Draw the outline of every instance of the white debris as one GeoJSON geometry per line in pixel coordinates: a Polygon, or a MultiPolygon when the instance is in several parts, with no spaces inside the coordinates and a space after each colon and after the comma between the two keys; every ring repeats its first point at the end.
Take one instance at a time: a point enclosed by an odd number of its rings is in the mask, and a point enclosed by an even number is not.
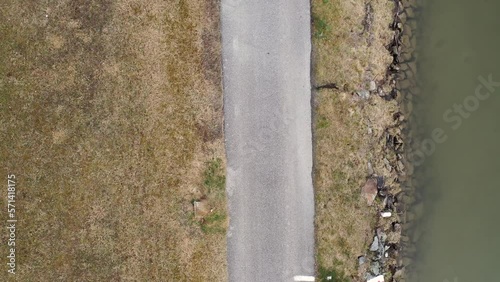
{"type": "Polygon", "coordinates": [[[384,282],[385,280],[384,281],[384,276],[382,275],[380,275],[371,279],[367,280],[367,282],[384,282]]]}
{"type": "Polygon", "coordinates": [[[384,212],[382,212],[381,215],[383,218],[387,218],[392,216],[392,213],[388,211],[384,212]]]}
{"type": "Polygon", "coordinates": [[[293,277],[295,282],[296,281],[313,282],[315,281],[315,277],[313,276],[308,276],[298,275],[293,277]]]}

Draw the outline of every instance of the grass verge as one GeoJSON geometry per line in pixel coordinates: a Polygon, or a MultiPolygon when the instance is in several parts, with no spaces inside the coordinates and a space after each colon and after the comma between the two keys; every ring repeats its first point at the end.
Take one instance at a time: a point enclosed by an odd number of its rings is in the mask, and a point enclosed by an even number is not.
{"type": "MultiPolygon", "coordinates": [[[[222,127],[222,102],[218,12],[218,1],[144,1],[126,0],[56,1],[46,2],[5,0],[0,5],[0,89],[2,142],[0,152],[2,162],[1,175],[12,173],[17,175],[18,237],[16,248],[18,265],[16,277],[18,281],[227,281],[225,240],[226,208],[223,188],[224,162],[222,127]],[[213,209],[202,224],[193,219],[192,200],[204,197],[213,209]]],[[[0,280],[7,281],[7,271],[1,271],[0,280]]],[[[6,208],[6,197],[2,197],[0,205],[6,208]]],[[[7,214],[1,213],[0,220],[5,222],[7,214]]],[[[2,232],[2,243],[6,240],[7,232],[2,232]]],[[[2,248],[1,255],[7,257],[6,248],[2,248]]]]}

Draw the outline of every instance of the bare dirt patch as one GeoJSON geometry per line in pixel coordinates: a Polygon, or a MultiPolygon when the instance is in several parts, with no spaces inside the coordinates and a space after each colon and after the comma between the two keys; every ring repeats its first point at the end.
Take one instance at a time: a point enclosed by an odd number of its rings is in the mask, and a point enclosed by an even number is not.
{"type": "MultiPolygon", "coordinates": [[[[2,174],[15,173],[18,177],[19,230],[18,253],[20,263],[16,277],[20,281],[115,281],[132,280],[155,281],[226,281],[225,231],[227,223],[224,189],[224,162],[222,127],[222,94],[220,82],[220,53],[218,26],[218,1],[175,1],[93,0],[89,1],[61,1],[46,3],[27,1],[5,1],[1,4],[0,43],[0,87],[2,145],[0,151],[3,162],[2,174]],[[209,203],[212,211],[202,220],[194,217],[193,202],[202,198],[209,203]]],[[[0,276],[5,278],[6,270],[0,276]]]]}

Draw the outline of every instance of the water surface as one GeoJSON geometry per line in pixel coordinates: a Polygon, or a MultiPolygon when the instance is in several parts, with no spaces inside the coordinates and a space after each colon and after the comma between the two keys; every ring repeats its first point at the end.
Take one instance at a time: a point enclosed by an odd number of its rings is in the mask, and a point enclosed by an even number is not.
{"type": "Polygon", "coordinates": [[[417,113],[426,121],[424,138],[437,127],[444,131],[446,141],[440,144],[436,143],[436,150],[425,161],[420,168],[424,173],[416,187],[425,193],[427,210],[422,228],[425,232],[419,243],[418,277],[414,281],[436,281],[465,282],[500,281],[499,261],[500,249],[500,149],[499,145],[500,135],[500,86],[485,87],[479,76],[487,80],[490,75],[493,81],[500,82],[500,16],[500,1],[428,0],[424,7],[424,18],[421,23],[421,42],[419,74],[423,81],[423,99],[419,102],[422,109],[417,113]],[[479,89],[479,97],[474,93],[479,89]]]}

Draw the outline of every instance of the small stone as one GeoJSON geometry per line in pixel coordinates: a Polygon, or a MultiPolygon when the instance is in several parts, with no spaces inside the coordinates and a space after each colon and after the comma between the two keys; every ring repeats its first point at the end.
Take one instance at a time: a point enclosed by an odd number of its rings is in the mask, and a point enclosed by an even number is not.
{"type": "Polygon", "coordinates": [[[370,251],[374,252],[377,251],[378,251],[379,247],[379,240],[377,236],[374,236],[373,242],[372,243],[370,247],[370,251]]]}
{"type": "Polygon", "coordinates": [[[415,75],[414,75],[413,71],[409,70],[404,73],[406,78],[409,79],[413,79],[415,75]]]}
{"type": "Polygon", "coordinates": [[[402,278],[404,277],[404,273],[405,269],[404,268],[400,268],[402,269],[399,269],[394,273],[393,278],[398,279],[402,278]]]}
{"type": "MultiPolygon", "coordinates": [[[[412,52],[406,51],[401,54],[401,59],[403,62],[407,62],[411,60],[413,55],[412,56],[412,52]]],[[[404,88],[399,88],[402,89],[406,89],[404,88]]]]}
{"type": "Polygon", "coordinates": [[[408,18],[414,18],[415,16],[415,14],[413,8],[409,7],[410,8],[405,9],[405,13],[407,14],[408,18]]]}
{"type": "Polygon", "coordinates": [[[203,217],[208,214],[212,211],[210,207],[209,206],[208,201],[205,199],[198,201],[194,201],[193,204],[194,212],[196,217],[203,217]]]}
{"type": "Polygon", "coordinates": [[[405,168],[405,167],[401,160],[400,159],[397,163],[397,168],[398,166],[399,171],[403,171],[405,168]]]}
{"type": "Polygon", "coordinates": [[[376,275],[376,276],[380,274],[380,263],[378,262],[373,262],[371,265],[370,269],[372,273],[372,274],[376,275]]]}
{"type": "Polygon", "coordinates": [[[369,88],[370,91],[375,91],[377,88],[375,81],[370,81],[369,88]]]}
{"type": "Polygon", "coordinates": [[[368,92],[370,91],[364,90],[361,90],[357,91],[357,94],[360,98],[365,99],[369,98],[370,93],[368,92]]]}
{"type": "Polygon", "coordinates": [[[408,102],[403,104],[402,107],[403,112],[408,116],[410,116],[413,111],[413,102],[409,101],[408,102]]]}
{"type": "Polygon", "coordinates": [[[386,241],[387,237],[387,233],[386,235],[385,232],[381,231],[383,230],[379,228],[377,230],[377,236],[382,243],[386,241]]]}
{"type": "Polygon", "coordinates": [[[377,188],[379,189],[383,189],[385,184],[385,180],[383,176],[377,176],[377,188]]]}
{"type": "Polygon", "coordinates": [[[404,34],[406,34],[411,38],[413,34],[411,27],[408,23],[406,24],[405,24],[403,28],[404,28],[404,34]]]}
{"type": "Polygon", "coordinates": [[[366,261],[366,257],[365,256],[362,256],[358,257],[358,263],[359,265],[363,265],[366,261]]]}
{"type": "Polygon", "coordinates": [[[406,23],[407,19],[407,17],[406,13],[403,13],[399,15],[399,19],[400,19],[402,23],[406,23]]]}
{"type": "Polygon", "coordinates": [[[407,48],[410,47],[411,47],[410,36],[406,34],[404,34],[401,39],[402,41],[402,45],[407,48]]]}

